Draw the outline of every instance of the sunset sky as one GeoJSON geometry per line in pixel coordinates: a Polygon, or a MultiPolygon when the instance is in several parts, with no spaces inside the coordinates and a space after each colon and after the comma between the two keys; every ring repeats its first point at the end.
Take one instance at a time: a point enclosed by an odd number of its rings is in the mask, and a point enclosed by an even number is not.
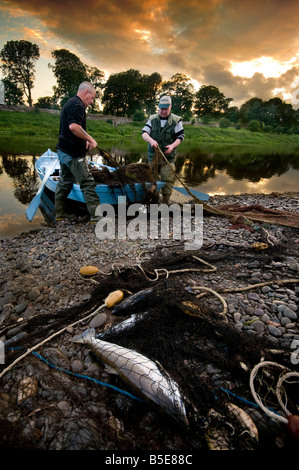
{"type": "Polygon", "coordinates": [[[53,63],[51,52],[56,49],[65,48],[77,55],[83,63],[104,71],[106,75],[137,68],[142,74],[160,73],[165,81],[176,73],[183,73],[190,77],[197,88],[202,84],[217,86],[224,95],[233,99],[232,105],[239,106],[252,97],[257,96],[265,100],[278,96],[298,109],[299,103],[299,2],[295,0],[180,0],[174,1],[156,0],[0,0],[0,50],[10,40],[25,39],[39,46],[41,56],[36,66],[36,76],[33,98],[52,95],[56,81],[47,64],[53,63]]]}

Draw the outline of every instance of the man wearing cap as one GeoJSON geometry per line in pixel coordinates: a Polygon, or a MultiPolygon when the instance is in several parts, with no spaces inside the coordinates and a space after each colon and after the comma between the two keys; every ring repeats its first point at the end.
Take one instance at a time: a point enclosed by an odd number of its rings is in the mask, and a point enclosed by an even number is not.
{"type": "MultiPolygon", "coordinates": [[[[159,146],[169,162],[174,171],[175,167],[175,149],[184,140],[184,131],[181,117],[171,113],[172,102],[170,96],[165,96],[165,95],[160,98],[158,114],[150,116],[146,124],[142,130],[142,137],[148,144],[148,160],[150,164],[154,154],[154,149],[159,146]]],[[[163,202],[168,205],[173,186],[175,177],[169,165],[165,164],[160,169],[161,180],[166,183],[162,190],[163,202]]]]}

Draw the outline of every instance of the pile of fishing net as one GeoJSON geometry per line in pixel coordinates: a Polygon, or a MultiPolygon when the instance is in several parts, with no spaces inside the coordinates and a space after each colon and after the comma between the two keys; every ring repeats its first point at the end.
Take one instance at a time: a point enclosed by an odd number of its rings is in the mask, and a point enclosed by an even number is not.
{"type": "MultiPolygon", "coordinates": [[[[97,389],[99,400],[115,415],[121,415],[126,421],[126,427],[130,435],[134,434],[139,446],[147,446],[150,440],[157,449],[162,432],[174,434],[180,441],[180,449],[228,449],[232,450],[274,448],[274,436],[283,438],[290,449],[294,444],[285,426],[263,413],[254,400],[250,386],[250,374],[254,367],[263,360],[269,362],[270,367],[257,378],[255,386],[260,396],[265,397],[267,406],[272,409],[277,405],[276,383],[282,371],[270,365],[277,362],[287,370],[290,366],[290,351],[282,348],[275,350],[268,340],[238,331],[224,312],[221,297],[209,292],[202,296],[194,283],[189,283],[193,273],[198,281],[201,272],[223,265],[226,269],[230,262],[234,263],[237,252],[230,251],[229,260],[221,257],[196,253],[166,253],[159,250],[153,257],[137,266],[116,266],[108,276],[100,274],[95,278],[98,283],[89,300],[82,305],[56,313],[38,316],[27,322],[27,336],[19,345],[34,345],[62,327],[84,317],[98,307],[111,292],[117,289],[124,291],[125,299],[108,312],[110,326],[105,330],[105,340],[138,352],[160,365],[178,385],[184,397],[189,427],[185,429],[167,417],[162,418],[163,410],[152,409],[157,413],[156,427],[152,428],[144,417],[149,405],[145,406],[126,397],[122,398],[122,410],[119,412],[119,398],[107,388],[97,389]],[[118,330],[117,325],[134,314],[136,319],[126,331],[118,330]],[[140,434],[140,423],[145,425],[140,434]]],[[[288,408],[292,414],[298,414],[298,384],[288,384],[285,388],[288,408]]],[[[107,381],[125,389],[125,384],[113,374],[107,381]]],[[[133,443],[126,439],[118,441],[119,449],[125,449],[133,443]]],[[[15,356],[15,352],[7,360],[12,361],[15,356]]]]}
{"type": "Polygon", "coordinates": [[[98,168],[89,164],[89,170],[97,184],[104,184],[110,186],[112,185],[129,184],[151,182],[154,180],[152,171],[149,165],[145,163],[132,163],[127,165],[118,167],[112,171],[107,167],[103,166],[98,168]]]}

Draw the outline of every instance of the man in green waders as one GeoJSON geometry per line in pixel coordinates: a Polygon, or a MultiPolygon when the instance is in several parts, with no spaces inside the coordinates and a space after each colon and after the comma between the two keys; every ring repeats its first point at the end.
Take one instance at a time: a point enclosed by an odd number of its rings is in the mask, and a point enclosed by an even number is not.
{"type": "Polygon", "coordinates": [[[67,197],[72,189],[74,180],[79,184],[84,196],[91,222],[96,222],[100,219],[95,214],[96,209],[100,202],[99,198],[96,192],[96,185],[93,177],[89,172],[85,162],[85,158],[87,150],[97,147],[97,143],[86,131],[86,109],[94,100],[96,91],[91,83],[85,81],[79,85],[77,95],[70,99],[64,106],[61,113],[59,135],[57,147],[57,152],[60,163],[60,177],[57,186],[55,196],[55,202],[56,220],[60,220],[72,217],[67,208],[67,197]]]}
{"type": "MultiPolygon", "coordinates": [[[[169,162],[174,171],[175,169],[175,150],[184,138],[184,131],[181,117],[171,113],[172,102],[170,96],[162,96],[159,103],[159,109],[158,114],[150,116],[146,124],[142,130],[142,137],[148,144],[148,162],[151,163],[154,153],[154,149],[159,146],[169,162]]],[[[169,204],[170,197],[174,183],[175,176],[169,165],[165,163],[160,169],[160,179],[166,183],[162,189],[163,203],[169,204]]]]}

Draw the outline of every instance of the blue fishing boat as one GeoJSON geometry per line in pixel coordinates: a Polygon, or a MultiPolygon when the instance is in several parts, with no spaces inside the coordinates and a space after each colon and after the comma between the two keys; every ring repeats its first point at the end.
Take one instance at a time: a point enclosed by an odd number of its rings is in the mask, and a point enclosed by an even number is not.
{"type": "MultiPolygon", "coordinates": [[[[103,184],[97,184],[96,191],[100,199],[101,204],[118,204],[118,197],[126,197],[128,203],[136,203],[144,201],[146,190],[150,188],[152,183],[150,182],[145,183],[135,183],[123,185],[119,184],[114,186],[103,184]]],[[[56,188],[59,178],[59,174],[60,164],[56,153],[48,149],[45,153],[40,156],[35,163],[35,167],[42,181],[46,174],[48,169],[53,165],[51,174],[45,183],[45,187],[52,192],[55,193],[56,188]]],[[[85,203],[84,196],[78,183],[74,183],[68,198],[72,201],[80,203],[85,203]]],[[[115,168],[95,162],[89,161],[89,164],[99,170],[105,168],[112,172],[116,171],[115,168]]],[[[165,183],[157,180],[157,189],[158,191],[163,187],[165,183]]]]}
{"type": "MultiPolygon", "coordinates": [[[[27,209],[25,213],[28,220],[32,221],[38,208],[42,205],[42,201],[47,190],[51,196],[54,197],[59,177],[60,165],[57,153],[49,149],[37,159],[35,164],[35,168],[41,180],[41,183],[37,193],[27,209]]],[[[97,183],[96,187],[96,191],[100,199],[100,204],[106,204],[117,205],[120,199],[128,204],[141,203],[145,200],[147,191],[151,188],[153,182],[138,182],[127,184],[121,184],[120,179],[118,184],[107,184],[97,183]]],[[[78,183],[74,182],[73,187],[68,197],[71,202],[86,208],[84,196],[78,183]]],[[[186,189],[185,187],[174,187],[175,190],[185,195],[193,195],[203,201],[209,200],[209,195],[193,190],[186,189]]],[[[113,173],[118,169],[96,162],[88,161],[91,168],[100,171],[113,173]]],[[[156,190],[158,193],[165,183],[161,181],[156,181],[156,190]]]]}

